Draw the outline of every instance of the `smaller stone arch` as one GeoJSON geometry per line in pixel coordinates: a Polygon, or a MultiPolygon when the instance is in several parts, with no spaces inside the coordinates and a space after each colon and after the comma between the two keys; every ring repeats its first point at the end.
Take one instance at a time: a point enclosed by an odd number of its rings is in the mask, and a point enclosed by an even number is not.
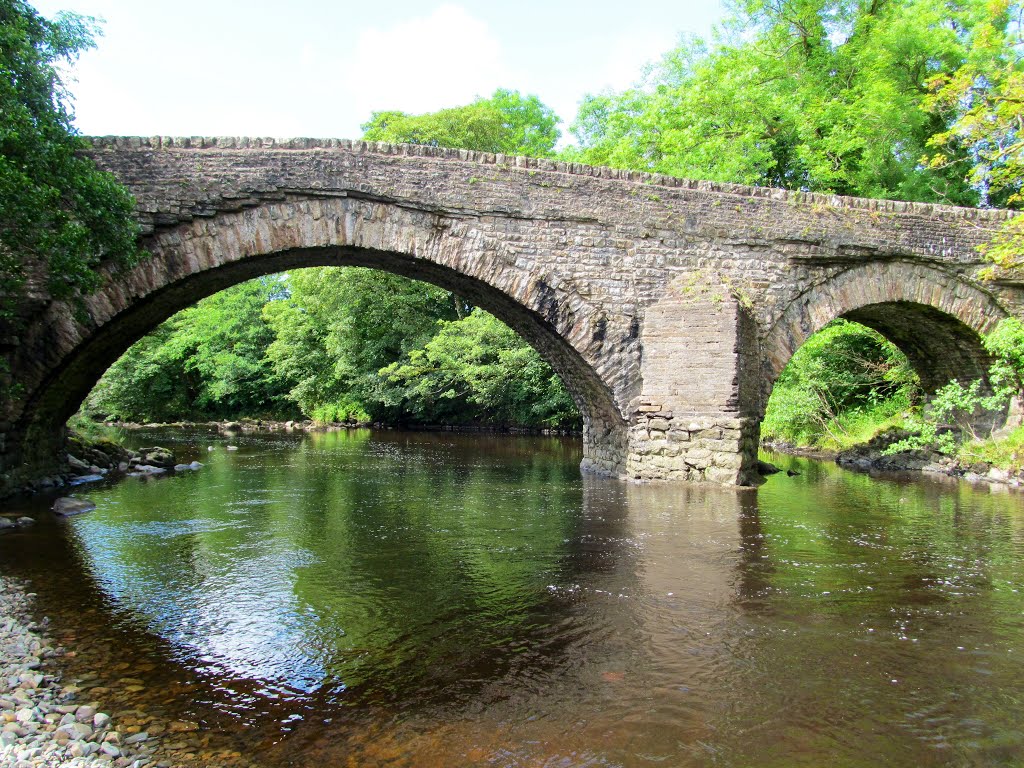
{"type": "Polygon", "coordinates": [[[795,298],[768,332],[763,343],[763,383],[761,402],[762,414],[775,381],[795,352],[812,335],[834,320],[842,317],[878,331],[906,354],[920,377],[925,390],[931,392],[953,380],[964,382],[976,379],[986,380],[991,359],[982,345],[982,336],[995,328],[999,321],[1009,315],[992,294],[965,277],[915,263],[894,261],[863,265],[844,270],[830,279],[812,287],[795,298]]]}

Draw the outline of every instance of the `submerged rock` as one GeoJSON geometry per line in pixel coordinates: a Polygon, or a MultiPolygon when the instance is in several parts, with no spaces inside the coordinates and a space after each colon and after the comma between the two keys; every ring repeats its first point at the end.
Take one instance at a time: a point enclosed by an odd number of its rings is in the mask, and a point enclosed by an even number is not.
{"type": "Polygon", "coordinates": [[[146,477],[165,474],[169,468],[147,464],[136,464],[128,474],[128,477],[146,477]]]}
{"type": "Polygon", "coordinates": [[[757,465],[757,472],[763,476],[768,476],[781,472],[780,468],[768,462],[762,460],[758,460],[757,465]]]}
{"type": "Polygon", "coordinates": [[[97,504],[87,500],[70,497],[63,497],[56,500],[52,508],[55,513],[62,516],[71,516],[80,514],[94,510],[97,504]]]}
{"type": "Polygon", "coordinates": [[[79,485],[99,481],[104,479],[104,475],[100,474],[89,474],[73,477],[69,482],[70,485],[79,485]]]}

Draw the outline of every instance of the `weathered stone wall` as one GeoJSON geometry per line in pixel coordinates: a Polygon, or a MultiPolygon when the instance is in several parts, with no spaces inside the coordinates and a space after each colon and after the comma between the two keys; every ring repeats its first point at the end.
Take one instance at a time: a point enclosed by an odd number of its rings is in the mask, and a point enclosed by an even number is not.
{"type": "Polygon", "coordinates": [[[430,148],[313,140],[118,138],[93,140],[92,157],[134,191],[150,259],[127,274],[110,274],[103,290],[85,300],[85,314],[55,301],[35,310],[27,325],[2,341],[17,395],[5,404],[3,467],[8,479],[35,474],[54,454],[55,435],[101,373],[136,339],[174,312],[229,284],[272,271],[327,264],[372,266],[443,285],[492,311],[524,335],[561,374],[585,414],[585,468],[621,476],[742,482],[748,479],[760,418],[770,383],[804,338],[835,317],[850,316],[874,326],[906,348],[929,380],[976,370],[985,360],[976,336],[1008,313],[1021,313],[1022,292],[1015,285],[980,284],[978,250],[1009,214],[887,201],[862,200],[692,181],[555,162],[430,148]]]}
{"type": "Polygon", "coordinates": [[[631,407],[630,447],[626,473],[632,477],[705,480],[730,484],[750,482],[754,479],[758,430],[756,378],[747,374],[758,369],[759,358],[756,326],[747,309],[728,290],[699,290],[688,294],[677,285],[670,285],[665,298],[645,310],[645,321],[642,395],[631,407]]]}

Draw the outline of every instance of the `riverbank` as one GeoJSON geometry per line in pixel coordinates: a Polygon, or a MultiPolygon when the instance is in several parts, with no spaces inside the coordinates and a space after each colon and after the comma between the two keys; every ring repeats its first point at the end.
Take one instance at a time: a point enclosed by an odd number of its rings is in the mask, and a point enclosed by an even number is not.
{"type": "Polygon", "coordinates": [[[852,471],[869,473],[900,472],[920,472],[924,474],[944,475],[971,483],[992,484],[1017,488],[1024,486],[1024,470],[1006,469],[991,462],[978,459],[967,460],[924,449],[887,454],[887,449],[896,442],[905,438],[907,433],[901,430],[891,430],[877,435],[866,443],[840,451],[824,450],[798,446],[783,442],[767,442],[762,444],[762,448],[781,453],[820,460],[833,461],[839,466],[852,471]]]}
{"type": "MultiPolygon", "coordinates": [[[[0,736],[0,765],[16,768],[53,768],[60,765],[69,768],[142,768],[146,766],[174,768],[182,764],[160,751],[160,740],[154,729],[144,730],[138,725],[119,722],[117,717],[102,711],[102,702],[88,698],[78,685],[63,682],[59,661],[66,654],[73,654],[52,642],[46,635],[47,619],[36,625],[32,618],[32,594],[22,583],[0,574],[0,736]]],[[[195,730],[195,723],[171,723],[161,727],[162,731],[195,730]]]]}
{"type": "Polygon", "coordinates": [[[329,432],[356,429],[369,429],[417,432],[449,432],[479,434],[494,434],[579,436],[583,433],[578,430],[532,427],[477,425],[455,425],[433,424],[399,426],[380,422],[371,423],[353,422],[332,422],[328,423],[306,420],[239,419],[215,421],[181,421],[164,423],[104,422],[105,427],[130,430],[175,428],[201,430],[225,434],[269,432],[329,432]]]}
{"type": "Polygon", "coordinates": [[[128,430],[175,429],[203,431],[228,437],[240,434],[337,432],[355,429],[419,432],[448,432],[472,434],[495,434],[579,437],[582,432],[566,429],[513,427],[497,427],[478,425],[419,425],[400,427],[378,423],[324,423],[307,420],[240,419],[221,421],[182,421],[166,423],[146,423],[111,421],[85,424],[85,434],[70,428],[63,457],[63,468],[54,474],[42,477],[24,486],[8,489],[2,498],[70,488],[87,483],[138,476],[197,470],[204,465],[196,460],[187,465],[177,463],[173,454],[162,447],[143,448],[137,451],[124,448],[117,440],[102,434],[103,430],[128,430]]]}

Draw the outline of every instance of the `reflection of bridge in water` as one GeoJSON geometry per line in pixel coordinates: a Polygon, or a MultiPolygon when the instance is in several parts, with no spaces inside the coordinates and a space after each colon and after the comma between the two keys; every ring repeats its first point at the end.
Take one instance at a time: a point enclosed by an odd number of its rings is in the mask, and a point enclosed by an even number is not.
{"type": "Polygon", "coordinates": [[[985,375],[987,360],[978,336],[1008,314],[1020,314],[1022,295],[1016,286],[978,283],[978,247],[1009,214],[918,204],[853,199],[700,182],[547,161],[432,148],[312,140],[95,138],[90,155],[134,192],[150,258],[126,274],[110,274],[99,292],[85,300],[85,311],[40,297],[22,308],[27,324],[3,348],[11,379],[3,430],[2,467],[7,487],[53,469],[65,423],[102,373],[127,347],[171,314],[218,290],[265,273],[318,265],[356,265],[379,268],[446,287],[499,316],[537,348],[566,382],[584,417],[584,468],[617,476],[700,480],[736,485],[751,481],[761,415],[773,380],[805,338],[839,316],[874,327],[907,353],[927,387],[985,375]]]}

